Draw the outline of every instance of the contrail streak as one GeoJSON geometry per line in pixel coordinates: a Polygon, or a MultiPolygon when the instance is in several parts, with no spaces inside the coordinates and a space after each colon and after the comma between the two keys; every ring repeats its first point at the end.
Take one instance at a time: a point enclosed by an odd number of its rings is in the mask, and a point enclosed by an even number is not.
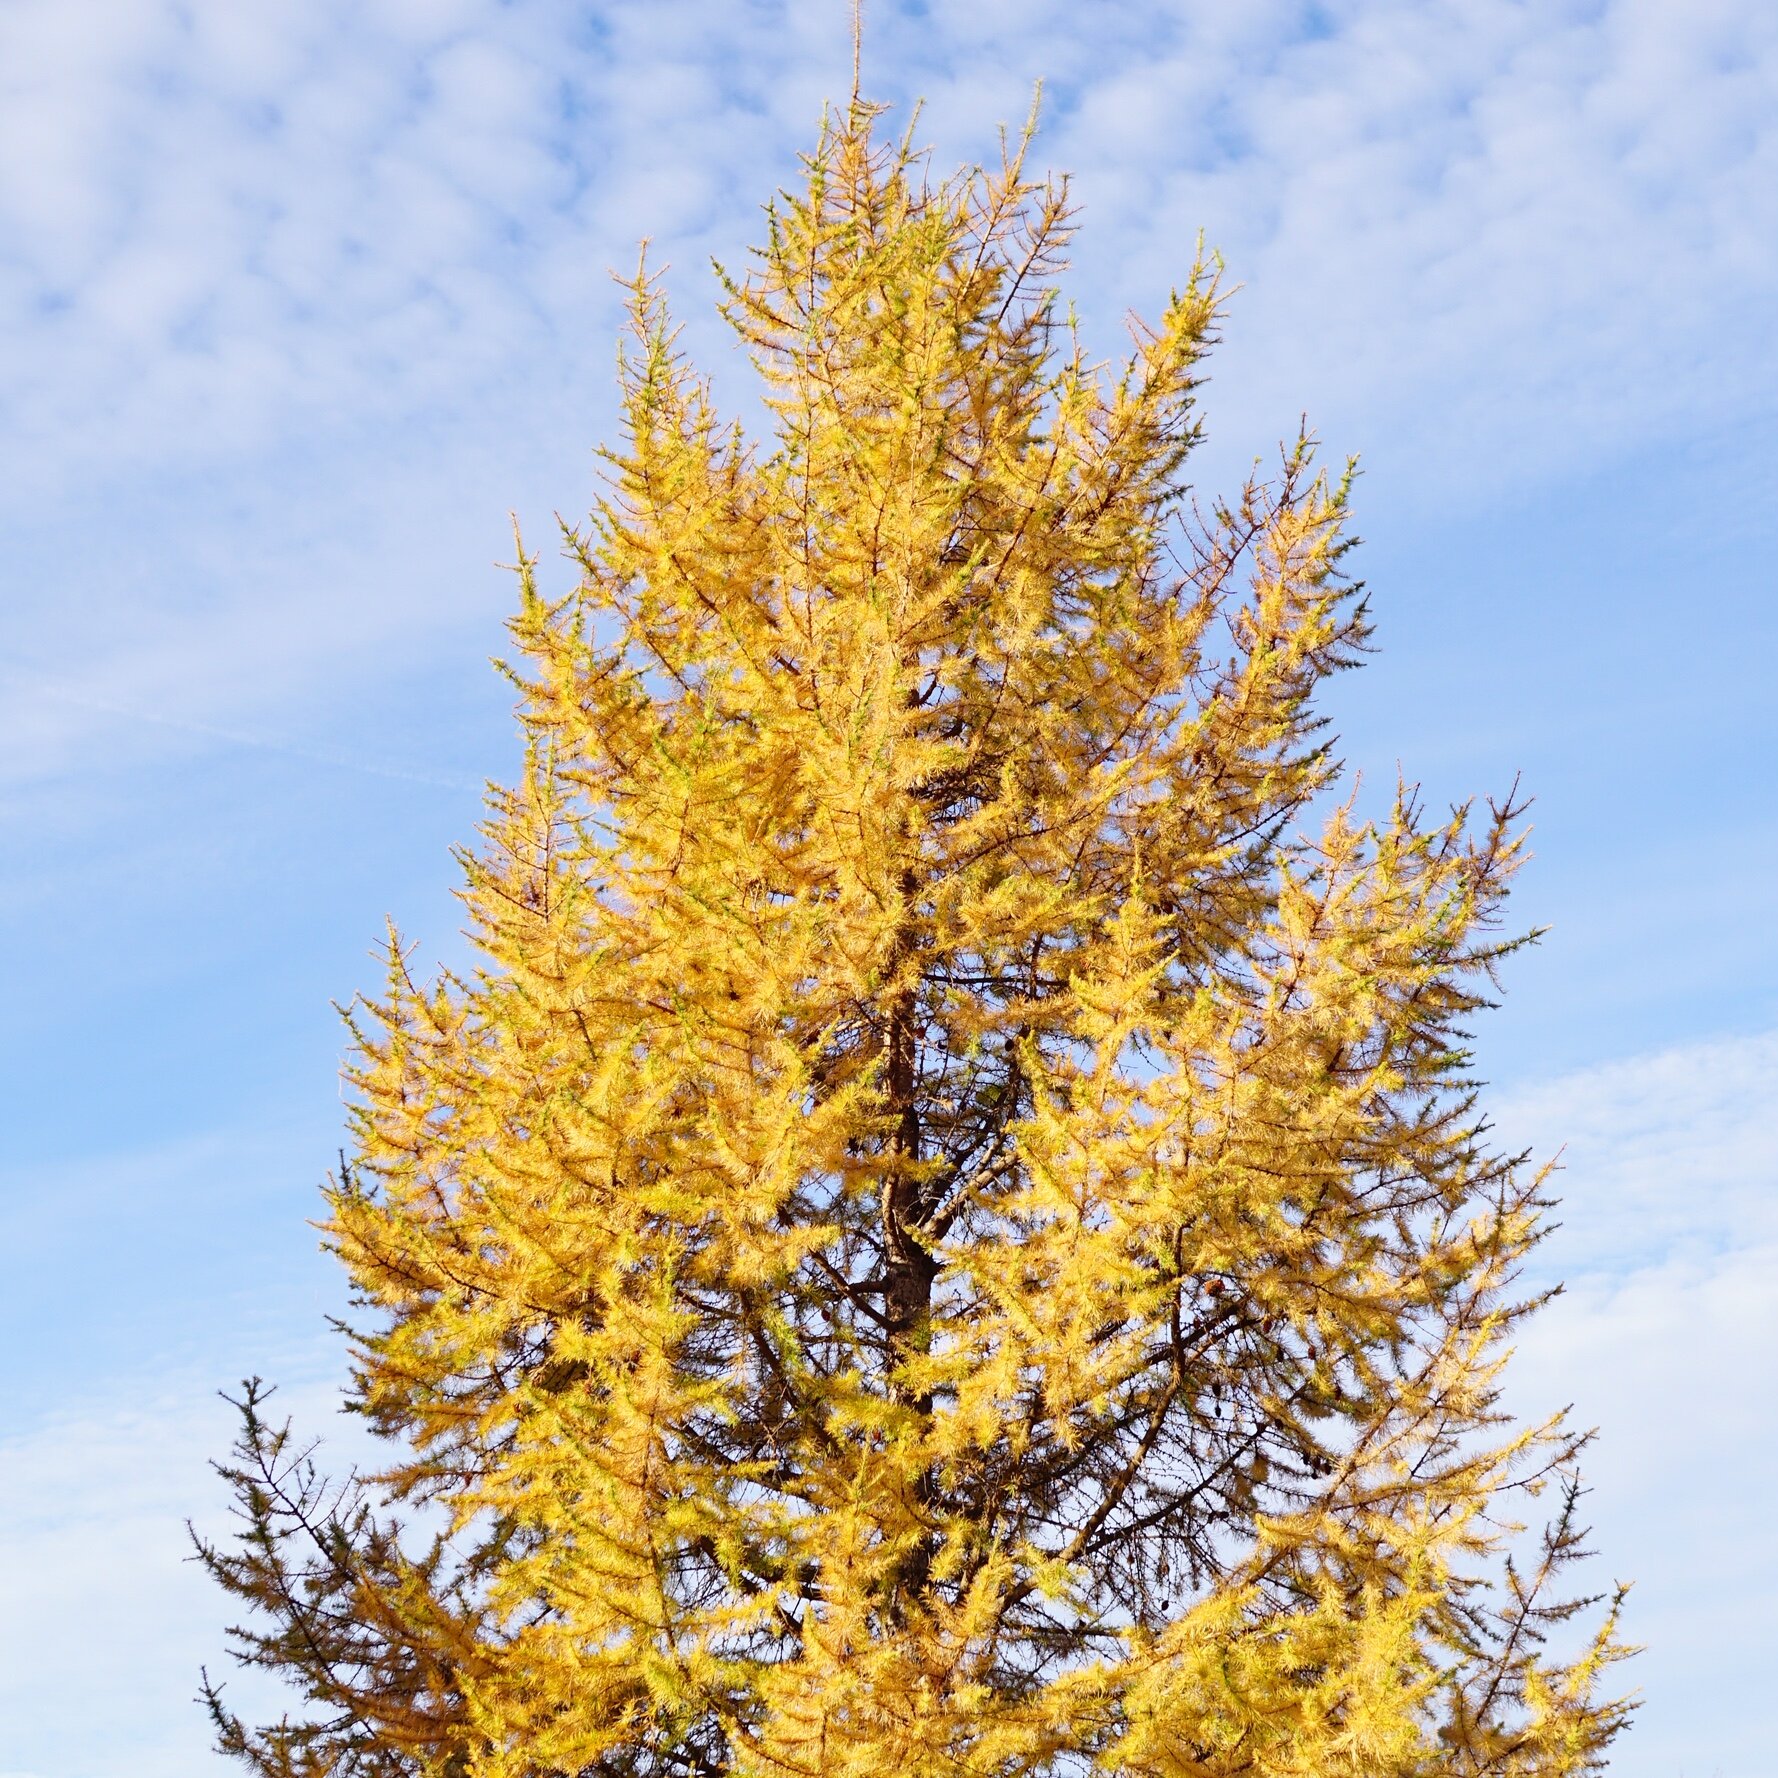
{"type": "Polygon", "coordinates": [[[61,702],[119,718],[179,731],[238,746],[383,778],[461,791],[481,791],[485,786],[455,776],[369,762],[341,751],[271,738],[245,731],[133,707],[62,686],[40,677],[0,667],[0,676],[61,702]]]}

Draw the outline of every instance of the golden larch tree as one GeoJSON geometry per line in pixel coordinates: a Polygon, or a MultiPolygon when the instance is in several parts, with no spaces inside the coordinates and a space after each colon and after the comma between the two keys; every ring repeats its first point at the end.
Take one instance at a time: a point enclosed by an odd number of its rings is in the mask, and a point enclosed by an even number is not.
{"type": "Polygon", "coordinates": [[[297,1683],[305,1711],[253,1729],[205,1681],[222,1748],[276,1778],[953,1778],[1103,1771],[1162,1778],[1573,1773],[1597,1768],[1626,1711],[1598,1682],[1619,1654],[1615,1605],[1559,1652],[1545,1636],[1576,1610],[1560,1572],[1578,1553],[1572,1432],[1510,1423],[1497,1404],[1506,1339],[1539,1299],[1514,1288],[1546,1205],[1542,1174],[1489,1148],[1463,1034],[1509,949],[1497,921],[1520,851],[1516,807],[1429,821],[1407,791],[1377,820],[1340,801],[1316,690],[1364,651],[1366,610],[1343,567],[1348,481],[1316,472],[1306,439],[1226,506],[1200,513],[1182,481],[1219,291],[1201,264],[1114,373],[1089,364],[1052,286],[1071,227],[1065,187],[1026,176],[1023,148],[943,184],[857,100],[826,128],[723,308],[764,382],[771,444],[752,446],[680,356],[655,279],[632,281],[621,442],[590,526],[564,533],[578,584],[548,598],[522,545],[512,678],[522,694],[523,767],[462,863],[479,968],[420,983],[392,935],[386,987],[353,1013],[353,1150],[329,1191],[326,1231],[356,1290],[354,1405],[391,1448],[385,1472],[332,1491],[249,1386],[232,1479],[243,1536],[202,1550],[222,1585],[256,1609],[234,1652],[297,1683]],[[1513,1502],[1552,1484],[1543,1546],[1515,1544],[1513,1502]]]}

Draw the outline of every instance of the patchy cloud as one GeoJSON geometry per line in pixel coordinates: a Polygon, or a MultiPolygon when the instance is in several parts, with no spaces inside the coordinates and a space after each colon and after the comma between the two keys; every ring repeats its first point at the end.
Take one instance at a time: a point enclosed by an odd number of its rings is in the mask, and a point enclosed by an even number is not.
{"type": "MultiPolygon", "coordinates": [[[[210,1379],[184,1375],[133,1375],[48,1421],[0,1440],[0,1564],[7,1576],[7,1609],[0,1617],[0,1767],[45,1778],[180,1778],[235,1769],[210,1753],[210,1730],[196,1699],[200,1666],[221,1677],[230,1673],[221,1636],[229,1605],[192,1561],[185,1519],[218,1536],[227,1524],[226,1493],[205,1466],[227,1452],[235,1423],[210,1379]]],[[[338,1391],[316,1380],[317,1355],[285,1353],[281,1366],[299,1380],[272,1400],[301,1429],[328,1434],[326,1452],[345,1467],[361,1446],[335,1412],[338,1391]]],[[[243,1674],[231,1678],[229,1696],[278,1706],[274,1687],[243,1674]]]]}
{"type": "MultiPolygon", "coordinates": [[[[0,21],[0,215],[10,247],[0,277],[0,386],[34,474],[65,473],[84,458],[229,452],[300,426],[461,402],[501,382],[529,393],[609,327],[604,272],[648,233],[694,274],[710,247],[733,248],[846,76],[840,5],[481,3],[239,6],[108,0],[74,14],[50,0],[21,0],[0,21]]],[[[1773,363],[1764,314],[1778,273],[1778,14],[1751,3],[1472,4],[1212,5],[1178,13],[1119,0],[1103,5],[883,6],[870,19],[872,84],[905,99],[923,95],[939,162],[989,150],[994,123],[1023,117],[1034,77],[1052,85],[1041,158],[1075,171],[1091,235],[1086,294],[1149,306],[1182,272],[1201,226],[1241,281],[1235,390],[1273,430],[1303,402],[1338,412],[1427,410],[1420,424],[1449,452],[1478,430],[1536,464],[1739,411],[1773,363]]]]}
{"type": "Polygon", "coordinates": [[[1559,1228],[1537,1258],[1541,1278],[1567,1278],[1566,1292],[1527,1329],[1509,1374],[1509,1401],[1537,1416],[1571,1404],[1577,1424],[1600,1428],[1586,1466],[1598,1558],[1592,1582],[1633,1581],[1627,1632],[1647,1650],[1625,1673],[1647,1702],[1611,1770],[1622,1778],[1673,1778],[1680,1773],[1755,1778],[1769,1765],[1769,1732],[1748,1700],[1764,1696],[1765,1602],[1778,1586],[1778,1548],[1770,1532],[1770,1502],[1778,1496],[1778,1384],[1770,1358],[1778,1343],[1778,1155],[1769,1120],[1778,1098],[1778,1033],[1673,1049],[1594,1068],[1503,1098],[1500,1133],[1547,1156],[1565,1142],[1559,1228]]]}
{"type": "MultiPolygon", "coordinates": [[[[743,408],[749,384],[710,305],[709,256],[736,261],[850,69],[841,0],[610,0],[589,9],[559,0],[268,0],[248,8],[218,0],[19,0],[0,12],[0,494],[11,537],[11,578],[40,590],[0,619],[0,653],[98,704],[253,730],[265,709],[399,654],[412,664],[473,619],[491,636],[503,508],[582,510],[592,444],[609,432],[617,298],[608,278],[651,235],[693,354],[743,408]]],[[[936,167],[995,153],[995,128],[1024,118],[1037,79],[1049,83],[1038,163],[1073,170],[1085,229],[1074,290],[1094,349],[1117,350],[1124,309],[1152,310],[1188,266],[1200,228],[1242,286],[1214,372],[1207,481],[1219,485],[1308,414],[1336,454],[1361,446],[1397,489],[1519,486],[1767,410],[1778,367],[1778,13],[1754,0],[1421,6],[1410,0],[1226,0],[1177,10],[1135,1],[908,4],[869,8],[868,85],[902,107],[920,98],[936,167]]],[[[7,712],[13,760],[57,770],[118,727],[16,691],[7,712]]]]}
{"type": "Polygon", "coordinates": [[[1207,43],[1187,31],[1165,49],[1084,84],[1053,145],[1057,160],[1076,169],[1091,228],[1115,230],[1130,300],[1167,277],[1200,226],[1243,284],[1228,352],[1244,410],[1291,411],[1293,401],[1355,433],[1386,426],[1427,473],[1505,481],[1567,469],[1665,429],[1715,424],[1769,388],[1778,363],[1762,322],[1778,273],[1778,15],[1750,5],[1520,5],[1485,1],[1456,8],[1377,3],[1326,8],[1327,29],[1306,37],[1262,18],[1207,43]]]}
{"type": "Polygon", "coordinates": [[[1561,1225],[1539,1263],[1572,1276],[1625,1275],[1649,1268],[1705,1266],[1778,1240],[1778,1149],[1766,1111],[1778,1103],[1778,1033],[1680,1047],[1605,1064],[1541,1085],[1521,1086],[1501,1100],[1498,1117],[1503,1135],[1547,1159],[1560,1155],[1561,1170],[1553,1180],[1561,1225]]]}
{"type": "Polygon", "coordinates": [[[762,32],[740,54],[714,8],[677,44],[669,10],[644,31],[638,9],[466,3],[419,8],[384,0],[358,5],[174,6],[167,0],[109,0],[103,22],[42,0],[27,0],[0,19],[0,65],[11,69],[0,152],[0,215],[11,243],[0,287],[7,328],[0,369],[16,440],[36,445],[30,468],[44,473],[119,456],[200,461],[273,441],[281,432],[473,402],[500,381],[528,394],[549,378],[562,345],[607,324],[606,266],[630,262],[641,234],[695,242],[715,219],[750,213],[731,188],[742,162],[760,184],[762,138],[747,79],[781,63],[762,32]]]}

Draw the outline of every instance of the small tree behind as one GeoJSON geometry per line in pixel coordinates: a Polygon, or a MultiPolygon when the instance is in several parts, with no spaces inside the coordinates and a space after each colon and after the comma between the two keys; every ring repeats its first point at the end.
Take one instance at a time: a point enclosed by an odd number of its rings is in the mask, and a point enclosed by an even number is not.
{"type": "Polygon", "coordinates": [[[422,986],[391,938],[387,987],[354,1017],[354,1157],[331,1189],[328,1232],[362,1304],[354,1403],[392,1448],[385,1475],[330,1495],[248,1396],[234,1481],[246,1537],[203,1554],[219,1581],[270,1619],[236,1633],[238,1655],[296,1681],[308,1714],[251,1730],[207,1687],[224,1747],[264,1774],[693,1774],[1559,1774],[1597,1766],[1624,1713],[1595,1692],[1617,1615],[1564,1660],[1543,1643],[1576,1542],[1571,1433],[1509,1426],[1497,1405],[1504,1339],[1532,1307],[1512,1282],[1539,1229],[1541,1175],[1488,1149],[1462,1035],[1510,941],[1495,924],[1519,853],[1515,807],[1430,823],[1407,792],[1376,822],[1325,797],[1337,774],[1313,695],[1363,651],[1366,611],[1342,571],[1347,486],[1314,472],[1308,442],[1207,518],[1183,504],[1200,366],[1220,305],[1201,265],[1110,381],[1086,362],[1050,287],[1070,230],[1064,190],[1005,165],[936,186],[857,102],[824,135],[725,309],[764,380],[775,439],[753,449],[680,358],[654,282],[634,279],[621,446],[589,530],[567,533],[580,584],[547,600],[521,548],[515,638],[526,760],[462,867],[481,969],[422,986]],[[1541,1560],[1522,1572],[1502,1542],[1508,1496],[1563,1476],[1541,1560]]]}

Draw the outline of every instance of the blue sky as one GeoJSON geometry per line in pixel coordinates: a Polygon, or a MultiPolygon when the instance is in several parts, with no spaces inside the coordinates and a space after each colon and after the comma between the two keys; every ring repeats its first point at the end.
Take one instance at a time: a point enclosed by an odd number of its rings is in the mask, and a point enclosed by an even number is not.
{"type": "MultiPolygon", "coordinates": [[[[433,958],[460,953],[448,847],[470,838],[482,781],[516,762],[505,687],[488,668],[509,602],[510,510],[537,540],[590,499],[593,446],[611,431],[617,298],[608,278],[651,235],[691,349],[743,413],[748,379],[711,311],[710,255],[736,261],[850,69],[845,0],[352,0],[11,0],[0,19],[0,921],[7,985],[0,1227],[9,1261],[0,1406],[0,1778],[173,1778],[221,1770],[190,1698],[225,1614],[183,1558],[181,1519],[220,1510],[203,1464],[228,1438],[214,1390],[258,1369],[334,1444],[336,1283],[305,1222],[340,1135],[337,1001],[368,985],[386,912],[433,958]]],[[[1083,221],[1069,287],[1094,347],[1115,350],[1127,308],[1154,310],[1204,232],[1239,285],[1208,391],[1200,486],[1223,489],[1307,414],[1332,454],[1363,454],[1357,509],[1382,654],[1337,689],[1346,754],[1381,791],[1400,763],[1435,803],[1524,781],[1539,799],[1522,918],[1552,925],[1479,1035],[1503,1137],[1566,1153],[1564,1226],[1543,1253],[1571,1290],[1524,1342],[1511,1389],[1525,1412],[1569,1402],[1602,1432],[1591,1469],[1601,1579],[1631,1577],[1645,1709],[1613,1768],[1634,1778],[1766,1778],[1769,1601],[1778,1585],[1778,1293],[1778,1004],[1772,562],[1778,558],[1778,12],[1764,0],[1360,0],[1323,6],[1270,0],[874,0],[866,86],[921,119],[940,168],[982,156],[1045,80],[1040,160],[1073,173],[1083,221]]]]}

